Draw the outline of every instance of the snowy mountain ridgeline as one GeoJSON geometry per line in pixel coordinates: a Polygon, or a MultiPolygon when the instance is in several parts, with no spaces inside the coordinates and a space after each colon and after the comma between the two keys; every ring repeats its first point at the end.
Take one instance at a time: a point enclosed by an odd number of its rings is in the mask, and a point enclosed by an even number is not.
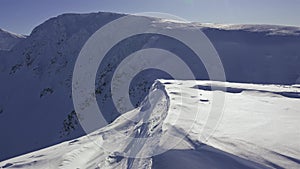
{"type": "MultiPolygon", "coordinates": [[[[95,131],[92,136],[86,136],[78,121],[72,100],[72,76],[75,63],[81,49],[90,36],[107,23],[123,16],[122,14],[106,13],[101,12],[88,14],[64,14],[46,21],[34,29],[30,35],[26,37],[9,34],[11,38],[6,38],[0,31],[0,80],[1,84],[0,93],[0,127],[1,132],[0,157],[0,167],[57,168],[83,168],[146,167],[160,168],[165,167],[174,168],[170,162],[181,160],[195,168],[203,167],[246,168],[299,168],[299,132],[295,131],[300,126],[296,123],[299,118],[299,86],[294,84],[300,84],[300,28],[294,27],[259,25],[217,25],[209,24],[168,22],[159,19],[151,18],[158,28],[179,28],[188,31],[192,27],[203,31],[210,40],[216,49],[224,66],[227,81],[237,83],[228,83],[229,91],[210,91],[208,87],[212,82],[198,81],[199,87],[192,86],[186,81],[155,81],[166,88],[166,93],[157,96],[157,102],[162,101],[167,105],[154,104],[152,111],[160,108],[165,114],[164,118],[157,122],[158,130],[149,124],[146,128],[158,137],[138,152],[147,153],[151,146],[157,145],[157,149],[166,149],[164,143],[170,139],[163,135],[163,131],[170,131],[176,135],[189,135],[177,148],[164,154],[151,158],[136,160],[129,158],[124,158],[120,155],[107,153],[99,147],[112,147],[112,152],[123,152],[130,140],[125,144],[111,129],[113,128],[128,135],[139,134],[140,123],[131,123],[121,118],[127,115],[135,118],[146,103],[144,99],[150,91],[156,93],[150,88],[156,79],[170,79],[169,75],[154,70],[149,72],[145,71],[139,74],[130,85],[129,91],[131,102],[137,108],[121,116],[113,105],[110,93],[110,79],[121,58],[137,50],[159,46],[178,54],[188,60],[194,54],[180,43],[172,43],[168,37],[148,34],[131,37],[117,44],[107,55],[108,60],[98,71],[97,75],[95,92],[99,106],[103,113],[106,120],[113,123],[107,127],[95,131]],[[228,105],[224,118],[217,132],[207,144],[202,145],[196,129],[190,134],[185,130],[192,119],[186,117],[179,123],[172,127],[172,117],[176,115],[172,109],[179,105],[176,94],[191,97],[190,104],[201,104],[205,111],[210,104],[210,97],[213,92],[221,92],[226,93],[228,105]],[[10,158],[53,145],[61,142],[55,146],[5,161],[10,158]],[[203,157],[210,161],[218,159],[220,163],[211,162],[207,163],[194,159],[197,157],[203,157]],[[199,90],[201,95],[193,96],[194,90],[199,90]],[[102,146],[95,146],[90,140],[94,140],[102,146]],[[176,85],[183,87],[184,91],[178,91],[176,85]],[[243,83],[254,83],[262,85],[241,84],[243,83]],[[200,147],[204,147],[204,151],[197,151],[200,147]],[[68,142],[60,143],[75,138],[79,138],[68,142]],[[178,159],[179,155],[187,158],[178,159]],[[178,44],[173,46],[168,44],[178,44]]],[[[210,80],[202,62],[195,61],[194,66],[200,71],[195,75],[198,80],[210,80]]],[[[203,119],[198,119],[198,127],[203,125],[203,119]]],[[[189,105],[183,108],[188,112],[190,110],[189,105]]]]}
{"type": "Polygon", "coordinates": [[[25,36],[12,33],[7,31],[0,28],[0,50],[9,50],[19,42],[25,38],[26,38],[25,36]]]}
{"type": "Polygon", "coordinates": [[[92,168],[164,168],[177,169],[188,168],[197,169],[201,168],[246,169],[288,168],[295,169],[300,167],[299,154],[299,131],[295,130],[299,125],[299,107],[300,100],[286,93],[297,92],[299,97],[300,88],[296,86],[260,85],[254,84],[228,83],[209,81],[197,81],[195,86],[194,81],[165,80],[158,80],[153,85],[148,97],[135,109],[120,116],[109,125],[88,135],[14,158],[0,162],[1,168],[24,168],[37,169],[44,168],[55,169],[92,168]],[[209,91],[207,87],[224,85],[229,89],[226,93],[226,108],[218,128],[208,141],[204,143],[201,137],[203,127],[212,107],[214,94],[224,93],[226,91],[209,91]],[[195,109],[199,104],[200,108],[199,117],[195,109]],[[182,96],[184,96],[186,103],[182,104],[182,96]],[[132,158],[132,154],[135,157],[145,157],[143,158],[132,158]]]}

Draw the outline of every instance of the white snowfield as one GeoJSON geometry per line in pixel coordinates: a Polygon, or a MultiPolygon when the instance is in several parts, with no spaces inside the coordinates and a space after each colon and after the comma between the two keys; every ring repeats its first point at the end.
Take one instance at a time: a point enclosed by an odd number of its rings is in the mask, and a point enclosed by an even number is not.
{"type": "Polygon", "coordinates": [[[1,162],[0,167],[5,168],[55,169],[94,168],[183,168],[196,169],[203,168],[207,169],[214,168],[237,169],[260,168],[280,168],[295,169],[300,168],[300,90],[299,86],[277,85],[265,85],[207,81],[156,80],[148,96],[139,107],[122,115],[109,125],[88,135],[47,148],[1,162]],[[223,114],[215,130],[207,141],[201,139],[203,134],[202,130],[206,123],[214,99],[211,97],[216,93],[225,95],[223,114]],[[227,86],[227,91],[218,90],[218,86],[227,86]],[[138,137],[149,138],[145,140],[132,139],[132,137],[138,137]],[[146,157],[148,158],[127,158],[128,156],[146,157]],[[217,89],[213,91],[209,89],[214,85],[217,89]],[[157,155],[150,156],[157,151],[157,155]]]}

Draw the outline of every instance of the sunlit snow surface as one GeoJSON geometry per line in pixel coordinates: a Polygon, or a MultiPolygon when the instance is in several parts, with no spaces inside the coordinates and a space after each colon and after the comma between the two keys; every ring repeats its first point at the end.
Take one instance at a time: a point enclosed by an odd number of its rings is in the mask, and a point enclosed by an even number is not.
{"type": "Polygon", "coordinates": [[[159,80],[155,83],[164,86],[158,90],[154,86],[149,95],[150,97],[138,108],[122,115],[111,124],[89,135],[21,156],[1,162],[0,167],[5,168],[41,168],[45,169],[68,168],[72,169],[77,168],[225,168],[229,169],[258,168],[287,168],[292,169],[300,168],[300,90],[299,86],[266,85],[212,82],[208,81],[196,81],[197,85],[192,81],[159,80]],[[206,141],[201,139],[202,129],[210,112],[213,92],[225,93],[224,111],[220,122],[212,136],[206,141]],[[138,153],[146,155],[153,151],[163,150],[167,152],[149,158],[137,159],[124,157],[121,155],[139,146],[138,153]],[[126,136],[141,134],[155,136],[142,144],[133,142],[126,136]],[[210,86],[220,86],[225,84],[227,91],[210,91],[210,86]],[[146,115],[151,123],[142,123],[146,115]],[[153,104],[145,112],[144,108],[149,103],[153,104]],[[182,140],[175,146],[168,146],[179,140],[182,140]],[[199,105],[198,117],[194,111],[199,105]],[[145,124],[147,129],[143,132],[145,124]],[[184,98],[186,102],[182,102],[184,98]]]}
{"type": "MultiPolygon", "coordinates": [[[[0,46],[0,128],[1,138],[0,151],[0,161],[4,160],[59,143],[82,136],[84,132],[80,125],[74,124],[76,120],[74,107],[72,99],[72,80],[75,63],[81,49],[91,35],[108,23],[123,16],[122,14],[101,12],[86,14],[65,14],[54,17],[37,26],[25,39],[18,35],[13,36],[21,41],[12,44],[11,48],[5,50],[0,46]],[[72,122],[72,127],[65,124],[72,122]]],[[[201,30],[205,33],[218,53],[222,62],[227,81],[263,84],[291,84],[300,83],[300,36],[298,27],[255,25],[223,25],[192,23],[177,23],[152,18],[153,24],[158,30],[162,29],[173,30],[180,29],[188,31],[201,30]]],[[[172,53],[178,53],[178,57],[185,58],[190,68],[197,68],[196,79],[210,79],[202,62],[193,59],[191,51],[176,42],[170,42],[168,38],[145,35],[123,41],[119,49],[112,50],[111,55],[107,55],[107,62],[103,62],[103,66],[99,66],[98,77],[96,83],[97,90],[96,94],[99,107],[105,118],[110,122],[119,116],[119,112],[115,108],[110,98],[106,98],[110,91],[110,81],[104,80],[114,74],[109,65],[119,66],[113,61],[114,56],[128,58],[129,54],[135,50],[143,51],[144,47],[155,48],[169,48],[172,53]],[[101,68],[107,77],[102,76],[101,68]],[[137,40],[136,44],[131,40],[137,40]],[[100,86],[106,86],[103,90],[100,86]]],[[[130,100],[134,106],[142,100],[146,94],[136,86],[144,82],[144,76],[148,81],[147,86],[153,83],[152,79],[168,78],[152,71],[138,73],[140,74],[130,81],[132,82],[129,91],[131,95],[130,100]]],[[[0,41],[5,45],[10,44],[10,40],[0,35],[0,41]]],[[[206,107],[210,103],[202,99],[206,107]]],[[[174,68],[174,59],[171,64],[174,68]]]]}

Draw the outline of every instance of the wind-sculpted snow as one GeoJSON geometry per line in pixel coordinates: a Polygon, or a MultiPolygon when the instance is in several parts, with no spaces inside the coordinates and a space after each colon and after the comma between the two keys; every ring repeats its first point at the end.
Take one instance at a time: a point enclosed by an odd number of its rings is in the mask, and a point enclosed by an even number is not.
{"type": "Polygon", "coordinates": [[[296,86],[263,85],[215,82],[211,81],[197,81],[197,86],[191,81],[158,80],[152,87],[149,94],[139,107],[120,116],[109,125],[85,136],[18,157],[1,162],[0,167],[5,168],[45,168],[54,169],[59,168],[63,169],[80,168],[206,168],[242,169],[287,168],[295,169],[300,167],[300,153],[298,148],[300,139],[299,131],[295,130],[300,127],[298,121],[300,117],[299,110],[300,100],[296,98],[285,97],[275,92],[295,92],[300,93],[300,89],[296,86]],[[213,100],[212,96],[214,92],[222,92],[226,94],[226,99],[223,117],[216,130],[208,141],[201,140],[202,130],[205,125],[213,100]],[[229,88],[238,88],[244,90],[239,93],[216,90],[210,90],[199,88],[199,86],[217,86],[222,84],[229,88]],[[194,118],[193,106],[201,106],[198,117],[194,118]],[[183,97],[187,102],[182,104],[183,97]],[[145,158],[137,158],[141,155],[145,158]]]}
{"type": "MultiPolygon", "coordinates": [[[[72,76],[75,63],[81,49],[90,36],[106,24],[125,15],[101,12],[88,14],[64,14],[50,19],[35,28],[29,36],[17,43],[8,51],[0,51],[0,131],[2,140],[0,146],[0,160],[6,159],[68,140],[79,137],[85,134],[79,123],[72,101],[72,76]]],[[[151,18],[152,25],[160,29],[180,29],[186,31],[202,30],[210,40],[216,49],[224,66],[227,80],[233,82],[261,83],[266,84],[295,84],[300,82],[300,53],[299,28],[293,27],[265,26],[258,25],[244,26],[231,26],[230,29],[218,26],[205,26],[194,23],[177,23],[151,18]]],[[[120,42],[107,55],[107,64],[100,68],[97,76],[95,93],[98,101],[105,109],[105,118],[110,122],[118,118],[119,114],[113,111],[108,101],[110,87],[106,80],[111,76],[115,58],[121,58],[128,53],[139,50],[159,46],[170,50],[184,58],[192,65],[199,70],[195,76],[199,79],[208,79],[207,73],[202,62],[188,58],[193,57],[193,52],[180,43],[162,36],[141,35],[130,38],[120,42]]],[[[145,71],[136,76],[131,84],[128,92],[131,96],[130,100],[137,108],[148,93],[151,86],[156,79],[169,78],[169,75],[152,71],[145,71]]],[[[272,98],[281,98],[282,102],[277,101],[279,104],[291,101],[290,99],[296,99],[299,95],[293,91],[267,92],[243,90],[244,91],[231,94],[252,96],[268,95],[272,98]]],[[[200,104],[205,106],[210,105],[210,100],[206,98],[200,98],[200,104]]],[[[171,95],[177,96],[178,91],[172,91],[171,95]]],[[[182,109],[188,109],[192,104],[183,106],[182,109]]],[[[289,107],[288,111],[295,110],[289,107]]],[[[167,118],[173,119],[173,117],[167,116],[167,118]]]]}

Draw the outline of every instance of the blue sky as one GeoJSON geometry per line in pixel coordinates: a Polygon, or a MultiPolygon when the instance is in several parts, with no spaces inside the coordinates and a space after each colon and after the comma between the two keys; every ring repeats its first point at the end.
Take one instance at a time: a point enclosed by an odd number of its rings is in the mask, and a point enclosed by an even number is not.
{"type": "Polygon", "coordinates": [[[85,13],[103,11],[107,11],[125,13],[154,12],[159,12],[168,13],[179,16],[188,20],[193,21],[215,23],[231,23],[268,24],[291,25],[300,26],[300,0],[0,0],[0,28],[2,28],[14,32],[24,34],[29,34],[34,27],[51,17],[64,13],[85,13]]]}

